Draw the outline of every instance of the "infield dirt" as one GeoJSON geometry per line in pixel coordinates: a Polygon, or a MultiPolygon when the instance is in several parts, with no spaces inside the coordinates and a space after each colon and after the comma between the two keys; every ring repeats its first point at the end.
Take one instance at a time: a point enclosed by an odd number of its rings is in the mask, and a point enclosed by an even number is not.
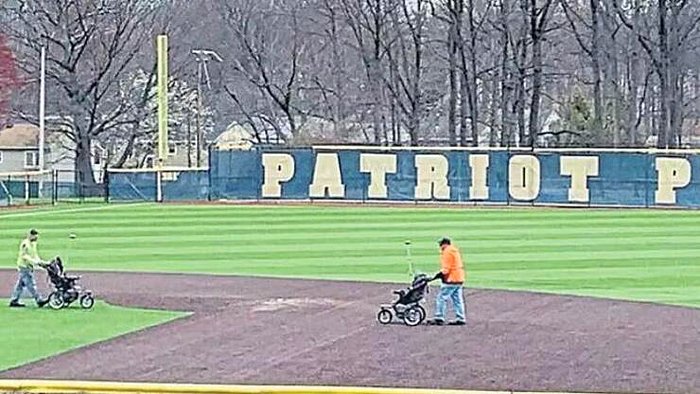
{"type": "MultiPolygon", "coordinates": [[[[195,275],[85,272],[83,283],[96,291],[97,297],[118,305],[194,312],[189,317],[69,352],[0,373],[0,378],[25,378],[210,383],[342,385],[554,391],[700,393],[700,310],[696,309],[587,298],[504,291],[467,290],[468,322],[467,327],[407,327],[401,324],[381,325],[375,319],[379,304],[392,301],[391,291],[400,285],[195,275]]],[[[9,292],[15,278],[14,271],[0,271],[3,292],[9,292]]],[[[434,293],[430,293],[426,304],[429,314],[433,307],[434,293]]]]}

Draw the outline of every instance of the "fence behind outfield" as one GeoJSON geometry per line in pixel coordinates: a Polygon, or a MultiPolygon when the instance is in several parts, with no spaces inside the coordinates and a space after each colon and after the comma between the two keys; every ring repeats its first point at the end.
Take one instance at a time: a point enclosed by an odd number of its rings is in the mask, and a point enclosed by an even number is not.
{"type": "Polygon", "coordinates": [[[107,194],[106,184],[99,177],[93,182],[82,181],[76,177],[74,171],[66,170],[45,170],[41,171],[13,172],[0,173],[0,206],[48,205],[59,203],[79,203],[104,202],[107,194]]]}
{"type": "Polygon", "coordinates": [[[304,149],[274,149],[246,151],[214,151],[210,156],[210,198],[214,200],[325,200],[371,202],[436,202],[461,204],[508,205],[646,207],[667,206],[700,208],[700,157],[697,152],[680,150],[589,150],[579,149],[559,150],[438,148],[321,147],[304,149]]]}
{"type": "Polygon", "coordinates": [[[177,201],[205,201],[210,200],[210,174],[208,168],[181,168],[172,167],[160,169],[110,169],[107,173],[106,181],[107,185],[107,199],[112,202],[125,201],[154,201],[158,202],[177,201]]]}
{"type": "Polygon", "coordinates": [[[525,150],[445,148],[318,147],[298,149],[257,149],[246,151],[211,150],[208,168],[109,169],[93,183],[78,182],[73,173],[58,171],[0,174],[0,205],[41,204],[68,202],[185,201],[322,201],[430,203],[447,203],[469,205],[593,206],[598,207],[700,207],[700,157],[696,151],[675,150],[525,150]]]}

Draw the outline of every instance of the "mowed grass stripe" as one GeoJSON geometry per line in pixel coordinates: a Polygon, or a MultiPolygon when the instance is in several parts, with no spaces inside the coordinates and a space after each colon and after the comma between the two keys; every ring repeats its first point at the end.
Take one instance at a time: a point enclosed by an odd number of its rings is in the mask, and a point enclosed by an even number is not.
{"type": "MultiPolygon", "coordinates": [[[[90,244],[81,245],[80,248],[69,246],[72,250],[87,258],[92,258],[107,255],[117,255],[121,257],[140,257],[146,247],[150,250],[149,255],[167,258],[172,258],[182,255],[200,256],[203,258],[228,257],[232,259],[247,259],[259,261],[279,259],[279,255],[284,255],[286,259],[318,259],[333,260],[345,258],[375,258],[400,256],[400,249],[390,245],[367,247],[360,243],[352,245],[340,245],[336,248],[316,247],[311,248],[291,244],[283,245],[277,244],[275,248],[269,247],[245,248],[234,245],[201,245],[189,243],[180,247],[163,246],[157,247],[148,243],[135,243],[131,246],[93,248],[90,244]]],[[[615,260],[622,257],[639,259],[639,264],[643,265],[644,259],[652,258],[691,258],[700,255],[700,244],[689,244],[683,248],[674,248],[670,250],[661,250],[656,247],[643,244],[633,248],[613,246],[609,249],[599,248],[590,252],[590,247],[549,249],[545,253],[536,248],[522,250],[515,248],[505,249],[496,245],[489,247],[469,247],[469,261],[485,263],[543,261],[570,261],[595,259],[600,261],[615,260]]],[[[422,252],[416,256],[425,257],[430,256],[422,252]]]]}
{"type": "MultiPolygon", "coordinates": [[[[221,234],[222,238],[239,235],[264,234],[270,239],[292,235],[304,234],[314,238],[321,238],[329,234],[355,234],[359,231],[370,233],[372,237],[390,234],[407,239],[419,237],[430,237],[433,242],[439,234],[451,234],[456,239],[460,237],[465,241],[471,237],[490,237],[495,240],[500,239],[530,239],[573,237],[584,237],[589,236],[614,237],[617,233],[627,236],[633,235],[650,236],[677,234],[682,235],[695,232],[695,227],[681,228],[670,223],[647,227],[636,226],[627,228],[602,226],[594,227],[574,227],[558,228],[550,226],[514,228],[503,227],[499,228],[476,228],[462,224],[448,224],[431,227],[414,225],[410,223],[389,226],[380,224],[375,225],[359,222],[353,225],[319,227],[312,225],[279,227],[267,226],[207,225],[203,219],[189,225],[175,226],[158,226],[152,222],[148,226],[134,222],[133,227],[125,222],[118,226],[101,224],[94,227],[83,227],[84,225],[50,227],[45,231],[66,234],[74,232],[84,235],[143,236],[168,234],[174,237],[183,235],[188,236],[194,234],[221,234]],[[417,231],[416,227],[424,227],[417,231]]],[[[12,230],[0,231],[0,237],[20,236],[27,231],[23,226],[12,230]]]]}
{"type": "MultiPolygon", "coordinates": [[[[680,217],[676,218],[672,217],[655,219],[643,218],[607,218],[601,219],[582,217],[565,220],[551,220],[530,218],[526,219],[489,218],[482,220],[475,220],[457,215],[447,218],[428,218],[421,216],[417,220],[415,216],[397,217],[387,222],[384,218],[369,215],[354,217],[343,220],[336,218],[321,219],[313,217],[303,216],[283,220],[270,218],[259,218],[255,219],[247,218],[225,217],[218,215],[185,218],[181,217],[173,218],[162,218],[155,222],[144,222],[143,225],[153,225],[173,227],[188,226],[194,223],[204,221],[211,226],[222,225],[232,225],[245,227],[254,226],[263,226],[281,229],[294,228],[306,229],[321,228],[334,228],[339,229],[354,228],[358,223],[362,223],[367,228],[389,228],[402,227],[409,223],[416,229],[431,229],[437,225],[449,227],[457,227],[467,225],[471,228],[488,229],[510,229],[522,227],[529,229],[541,227],[574,228],[580,227],[611,228],[646,227],[665,226],[672,222],[675,227],[694,227],[700,224],[700,216],[687,218],[680,217]]],[[[139,221],[138,217],[131,218],[118,216],[102,216],[98,219],[94,218],[56,220],[46,224],[44,228],[51,229],[62,228],[68,226],[94,227],[99,226],[119,226],[125,223],[131,224],[139,221]]],[[[16,228],[8,226],[8,230],[16,228]]]]}
{"type": "MultiPolygon", "coordinates": [[[[653,239],[640,244],[634,238],[618,239],[589,239],[573,240],[569,239],[549,240],[518,240],[497,242],[460,241],[462,248],[471,255],[487,253],[514,254],[532,252],[545,253],[585,252],[591,249],[591,245],[595,245],[596,252],[617,252],[626,253],[631,249],[638,251],[653,251],[673,246],[673,250],[696,250],[700,244],[699,239],[679,237],[681,239],[653,239]],[[548,252],[541,252],[544,247],[548,252]]],[[[174,251],[207,253],[214,248],[241,254],[272,253],[270,252],[290,254],[307,252],[310,247],[300,240],[279,239],[273,243],[252,238],[248,242],[233,238],[223,244],[217,235],[194,237],[187,240],[188,244],[187,249],[179,248],[174,251]]],[[[123,238],[117,239],[106,237],[86,237],[79,240],[68,241],[75,250],[96,250],[107,253],[112,251],[120,252],[135,244],[146,244],[154,250],[172,250],[173,238],[155,239],[149,237],[146,242],[139,238],[123,238]]],[[[324,239],[323,242],[314,242],[313,251],[330,256],[341,256],[346,252],[352,252],[359,249],[368,251],[368,247],[362,239],[366,239],[366,237],[356,237],[352,240],[341,238],[324,239]]],[[[375,242],[382,242],[369,248],[378,256],[397,254],[397,245],[402,239],[375,238],[375,242]]],[[[48,248],[63,247],[67,241],[50,241],[43,244],[48,248]]],[[[433,245],[424,243],[416,244],[424,255],[431,254],[424,250],[433,245]]]]}
{"type": "MultiPolygon", "coordinates": [[[[672,235],[666,228],[651,232],[626,231],[611,237],[609,233],[588,231],[564,233],[560,231],[545,234],[541,231],[517,237],[504,238],[501,234],[484,234],[484,232],[469,232],[461,231],[454,234],[454,238],[467,247],[492,244],[484,241],[497,241],[498,246],[509,247],[552,247],[574,245],[588,245],[595,246],[636,243],[642,235],[646,243],[680,244],[700,240],[700,235],[687,235],[683,233],[672,235]]],[[[241,233],[230,233],[222,234],[220,229],[213,228],[208,230],[194,233],[185,231],[184,236],[190,241],[219,244],[224,241],[228,244],[256,247],[264,245],[274,247],[278,244],[292,244],[309,247],[304,241],[309,241],[309,232],[290,232],[276,236],[274,244],[268,237],[261,237],[260,232],[265,230],[257,228],[241,233]]],[[[129,226],[121,229],[107,230],[85,229],[78,231],[79,237],[74,243],[88,242],[95,246],[130,244],[134,242],[147,242],[152,245],[171,244],[176,236],[171,229],[164,229],[153,227],[131,231],[129,226]]],[[[314,238],[314,244],[320,246],[359,242],[365,244],[369,235],[376,244],[387,243],[395,247],[397,242],[402,243],[407,239],[413,239],[413,244],[425,248],[435,245],[434,230],[418,232],[387,232],[382,234],[368,233],[358,227],[357,231],[346,233],[333,233],[325,232],[324,236],[314,238]]],[[[42,242],[63,242],[70,231],[62,230],[47,230],[42,232],[49,237],[42,242]]],[[[3,232],[14,244],[17,240],[11,238],[24,235],[25,231],[3,232]]],[[[4,237],[0,237],[1,243],[4,237]]]]}
{"type": "MultiPolygon", "coordinates": [[[[166,212],[162,220],[171,220],[213,217],[221,217],[220,213],[236,209],[236,215],[225,214],[226,218],[232,220],[244,220],[249,219],[266,220],[271,222],[288,220],[292,221],[303,220],[309,216],[320,222],[325,220],[338,221],[345,218],[378,219],[390,218],[395,221],[404,218],[412,218],[419,214],[422,221],[429,221],[463,217],[475,222],[488,220],[526,221],[530,219],[552,221],[566,221],[575,220],[585,217],[591,220],[599,219],[604,220],[651,220],[675,218],[679,220],[700,220],[700,212],[653,211],[625,210],[621,211],[607,210],[600,211],[592,210],[524,210],[512,209],[508,212],[496,209],[467,209],[399,208],[402,212],[396,212],[396,208],[321,208],[239,207],[190,207],[141,205],[131,206],[117,205],[120,209],[100,215],[102,219],[121,218],[129,220],[142,218],[144,213],[150,215],[160,212],[166,212]]],[[[92,216],[90,211],[105,209],[100,207],[88,207],[84,208],[57,210],[51,215],[57,217],[82,217],[88,219],[92,216]]],[[[8,213],[7,216],[20,215],[24,213],[8,213]]]]}
{"type": "Polygon", "coordinates": [[[316,217],[322,217],[329,214],[334,217],[353,216],[361,214],[369,214],[375,216],[385,215],[391,218],[404,215],[440,215],[448,217],[457,214],[464,214],[474,218],[486,216],[505,216],[514,218],[523,217],[549,218],[588,217],[640,217],[655,218],[677,216],[700,216],[699,211],[666,210],[624,209],[596,209],[526,208],[511,208],[459,206],[440,208],[413,207],[409,205],[399,205],[392,207],[370,206],[331,207],[322,205],[314,206],[309,205],[301,206],[257,206],[203,205],[197,206],[173,205],[137,204],[131,206],[129,212],[124,212],[125,216],[138,216],[143,213],[165,212],[182,216],[198,216],[202,214],[224,212],[228,215],[234,210],[237,217],[246,216],[256,217],[273,216],[292,216],[302,214],[310,214],[316,217]]]}
{"type": "MultiPolygon", "coordinates": [[[[591,224],[611,222],[616,223],[640,223],[673,220],[677,222],[700,222],[700,213],[692,212],[682,214],[672,211],[659,213],[640,211],[631,211],[634,215],[627,211],[605,211],[601,212],[580,210],[574,211],[540,211],[535,213],[527,210],[525,215],[515,209],[507,213],[500,210],[480,211],[476,210],[472,211],[452,209],[440,211],[432,209],[401,209],[402,212],[383,211],[379,210],[366,212],[352,209],[326,211],[321,208],[316,210],[298,212],[291,208],[284,211],[272,207],[268,213],[260,213],[261,208],[247,208],[235,207],[208,209],[193,208],[192,210],[175,207],[170,211],[163,210],[170,207],[138,206],[131,208],[119,206],[123,209],[109,211],[105,208],[95,208],[105,210],[99,216],[99,222],[143,220],[144,216],[153,216],[160,212],[169,212],[159,218],[161,223],[189,221],[193,219],[200,219],[245,222],[251,219],[264,224],[307,222],[311,216],[318,223],[328,222],[339,223],[347,219],[356,219],[370,222],[375,221],[384,222],[387,217],[394,221],[415,221],[417,215],[421,218],[419,222],[429,222],[438,221],[443,222],[467,220],[472,223],[491,222],[503,220],[513,225],[520,223],[527,224],[533,221],[574,223],[584,220],[591,224]],[[235,214],[220,215],[223,209],[236,210],[235,214]]],[[[90,211],[84,212],[73,212],[67,211],[56,211],[54,224],[63,224],[70,221],[89,221],[96,216],[90,211]]]]}
{"type": "Polygon", "coordinates": [[[465,252],[471,285],[534,290],[554,290],[575,294],[592,288],[624,295],[626,289],[640,299],[635,289],[645,286],[651,288],[677,285],[677,289],[659,302],[670,298],[685,304],[699,298],[697,289],[700,285],[700,235],[694,236],[694,228],[700,225],[700,213],[679,211],[604,210],[379,208],[202,206],[140,205],[125,209],[76,212],[60,212],[33,217],[0,218],[0,265],[13,266],[19,239],[30,226],[42,230],[41,252],[66,256],[72,268],[186,272],[372,280],[407,280],[403,240],[413,239],[413,255],[417,268],[431,273],[437,269],[436,239],[443,234],[452,236],[465,252]],[[67,238],[71,231],[79,235],[74,241],[67,238]]]}

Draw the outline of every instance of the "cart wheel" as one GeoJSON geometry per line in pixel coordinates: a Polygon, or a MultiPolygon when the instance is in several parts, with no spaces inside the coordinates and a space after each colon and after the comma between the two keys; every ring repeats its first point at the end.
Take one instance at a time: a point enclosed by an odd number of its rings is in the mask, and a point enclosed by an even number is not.
{"type": "Polygon", "coordinates": [[[65,301],[61,293],[57,292],[54,292],[49,295],[48,299],[48,303],[50,308],[56,310],[62,309],[65,305],[65,301]]]}
{"type": "Polygon", "coordinates": [[[408,326],[414,327],[420,324],[425,316],[418,308],[414,306],[404,311],[403,318],[404,323],[408,326]]]}
{"type": "Polygon", "coordinates": [[[420,314],[420,320],[419,324],[423,322],[425,319],[427,315],[425,309],[420,305],[416,305],[415,307],[418,311],[420,314]]]}
{"type": "Polygon", "coordinates": [[[392,320],[392,316],[393,318],[391,311],[386,309],[381,309],[377,315],[377,319],[380,323],[385,325],[390,323],[392,320]]]}
{"type": "Polygon", "coordinates": [[[87,294],[86,294],[80,297],[80,304],[83,309],[91,309],[94,305],[94,299],[91,295],[87,294]]]}

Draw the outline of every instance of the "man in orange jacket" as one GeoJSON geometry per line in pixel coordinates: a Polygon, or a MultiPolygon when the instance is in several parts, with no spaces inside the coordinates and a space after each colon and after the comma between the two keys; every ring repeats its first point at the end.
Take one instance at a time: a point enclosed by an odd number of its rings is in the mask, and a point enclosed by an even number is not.
{"type": "Polygon", "coordinates": [[[436,301],[436,310],[434,319],[427,323],[431,325],[444,325],[447,299],[451,299],[456,316],[456,320],[447,324],[452,325],[466,325],[466,319],[465,308],[463,296],[463,287],[465,279],[465,273],[462,259],[459,250],[452,243],[450,239],[445,237],[440,240],[439,244],[441,252],[441,270],[437,273],[433,279],[442,279],[442,285],[436,301]]]}

